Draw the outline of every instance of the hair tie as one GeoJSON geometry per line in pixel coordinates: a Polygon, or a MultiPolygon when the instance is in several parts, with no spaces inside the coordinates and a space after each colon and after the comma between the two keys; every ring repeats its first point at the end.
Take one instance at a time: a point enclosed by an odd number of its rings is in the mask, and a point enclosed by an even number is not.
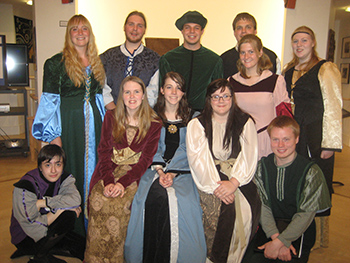
{"type": "Polygon", "coordinates": [[[298,31],[294,33],[293,33],[291,37],[292,39],[293,37],[293,36],[299,33],[303,33],[307,34],[311,36],[312,35],[308,32],[304,31],[298,31]]]}

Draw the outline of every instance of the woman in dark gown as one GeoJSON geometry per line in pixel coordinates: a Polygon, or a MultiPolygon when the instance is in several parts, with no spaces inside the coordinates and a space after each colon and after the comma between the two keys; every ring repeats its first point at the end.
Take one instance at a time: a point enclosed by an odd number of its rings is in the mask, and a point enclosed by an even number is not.
{"type": "MultiPolygon", "coordinates": [[[[293,112],[296,120],[300,126],[300,133],[299,142],[296,149],[299,154],[314,161],[321,169],[325,177],[330,194],[333,193],[332,183],[333,179],[334,155],[334,151],[341,151],[342,147],[342,112],[341,79],[340,72],[334,63],[323,60],[318,57],[316,50],[316,41],[314,32],[309,28],[305,26],[301,26],[294,31],[291,38],[292,42],[293,55],[293,59],[286,65],[283,73],[285,77],[288,92],[291,99],[293,112]]],[[[316,218],[316,224],[321,230],[321,246],[328,246],[328,216],[330,213],[330,209],[325,212],[317,215],[322,217],[316,218]]]]}
{"type": "Polygon", "coordinates": [[[186,126],[192,115],[187,103],[185,95],[185,82],[182,76],[175,72],[168,72],[164,77],[155,109],[163,121],[163,125],[156,155],[154,156],[152,165],[141,178],[139,187],[132,204],[132,208],[125,247],[125,255],[126,261],[131,263],[152,262],[156,263],[167,262],[205,262],[206,254],[205,238],[202,223],[202,211],[200,207],[198,191],[193,181],[188,164],[186,152],[186,126]]]}

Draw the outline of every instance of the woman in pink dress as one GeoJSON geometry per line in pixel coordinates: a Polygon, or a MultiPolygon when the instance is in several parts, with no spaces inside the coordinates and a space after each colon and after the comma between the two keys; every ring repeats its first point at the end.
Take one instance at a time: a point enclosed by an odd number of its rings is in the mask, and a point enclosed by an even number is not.
{"type": "Polygon", "coordinates": [[[242,38],[238,44],[238,50],[240,58],[237,63],[239,72],[232,76],[228,79],[233,86],[238,106],[253,117],[258,134],[258,147],[259,153],[258,158],[269,155],[272,151],[270,147],[270,140],[266,129],[269,124],[277,115],[281,115],[281,111],[286,110],[289,114],[290,105],[285,81],[283,76],[274,74],[269,69],[273,66],[267,55],[263,53],[263,46],[261,41],[256,35],[247,35],[242,38]]]}

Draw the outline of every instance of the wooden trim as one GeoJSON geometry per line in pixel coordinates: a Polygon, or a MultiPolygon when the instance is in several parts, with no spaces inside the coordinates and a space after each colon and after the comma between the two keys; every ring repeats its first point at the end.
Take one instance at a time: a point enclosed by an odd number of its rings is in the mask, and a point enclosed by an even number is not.
{"type": "Polygon", "coordinates": [[[285,8],[294,9],[295,9],[296,1],[297,0],[284,0],[285,6],[285,8]]]}
{"type": "Polygon", "coordinates": [[[145,38],[146,47],[147,47],[153,50],[159,54],[161,56],[171,50],[179,46],[179,39],[177,38],[154,38],[149,37],[145,38]]]}

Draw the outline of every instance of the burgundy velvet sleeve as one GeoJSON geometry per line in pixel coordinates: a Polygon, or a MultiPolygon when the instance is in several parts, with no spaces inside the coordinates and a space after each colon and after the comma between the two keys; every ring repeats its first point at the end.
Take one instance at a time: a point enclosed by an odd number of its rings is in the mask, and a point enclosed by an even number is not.
{"type": "Polygon", "coordinates": [[[158,122],[152,122],[149,130],[146,136],[139,144],[135,145],[135,150],[133,146],[130,147],[137,152],[142,152],[142,153],[138,162],[132,166],[132,169],[128,171],[126,175],[119,179],[118,182],[122,184],[125,188],[135,181],[139,181],[141,177],[152,163],[153,158],[157,151],[159,138],[160,138],[160,133],[162,125],[158,122]]]}
{"type": "Polygon", "coordinates": [[[115,121],[114,120],[113,111],[107,111],[103,123],[101,133],[101,137],[100,142],[98,148],[98,164],[97,164],[93,175],[91,180],[90,187],[90,191],[99,180],[103,179],[105,186],[110,183],[114,183],[114,177],[112,173],[116,165],[112,162],[111,158],[113,150],[113,141],[112,132],[113,126],[115,121]]]}
{"type": "Polygon", "coordinates": [[[292,111],[291,104],[292,103],[285,102],[281,102],[276,108],[276,115],[279,116],[283,115],[288,116],[292,118],[294,118],[292,111]]]}

